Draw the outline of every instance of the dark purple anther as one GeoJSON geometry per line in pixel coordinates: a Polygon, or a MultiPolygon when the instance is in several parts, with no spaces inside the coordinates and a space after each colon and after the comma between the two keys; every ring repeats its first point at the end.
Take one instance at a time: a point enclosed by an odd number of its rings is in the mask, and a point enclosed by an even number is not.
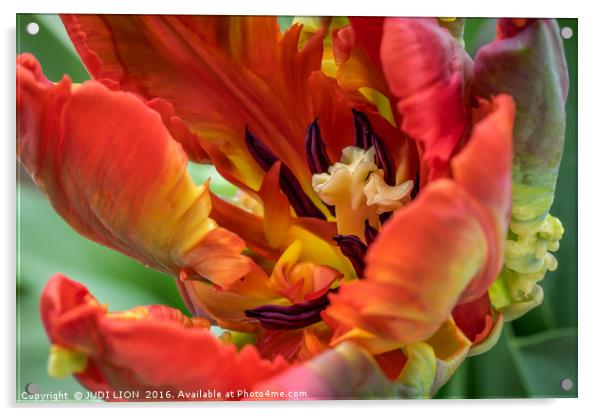
{"type": "Polygon", "coordinates": [[[414,200],[417,196],[419,192],[420,184],[420,174],[418,173],[417,172],[413,187],[411,191],[411,199],[414,200]]]}
{"type": "Polygon", "coordinates": [[[350,260],[358,278],[362,278],[365,264],[364,260],[367,250],[367,246],[355,235],[338,235],[333,238],[337,243],[344,255],[350,260]]]}
{"type": "Polygon", "coordinates": [[[377,135],[373,134],[372,138],[372,142],[375,149],[375,162],[378,167],[383,169],[384,176],[384,180],[388,185],[392,186],[396,186],[395,175],[395,171],[393,161],[389,153],[386,148],[384,143],[377,135]]]}
{"type": "Polygon", "coordinates": [[[272,153],[270,149],[266,146],[254,135],[249,131],[248,126],[245,126],[245,141],[248,149],[251,154],[255,160],[264,171],[268,171],[272,166],[272,165],[278,161],[278,158],[272,153]]]}
{"type": "Polygon", "coordinates": [[[306,130],[306,138],[305,143],[307,160],[311,173],[315,174],[327,172],[328,168],[332,164],[327,154],[325,144],[322,138],[317,118],[311,123],[309,124],[306,130]]]}
{"type": "MultiPolygon", "coordinates": [[[[321,219],[325,219],[324,214],[319,210],[305,193],[296,177],[286,165],[282,163],[280,169],[279,185],[283,193],[286,195],[289,202],[299,217],[312,217],[321,219]]],[[[268,171],[279,159],[271,152],[271,150],[249,131],[248,126],[245,129],[245,140],[248,150],[255,160],[264,171],[268,171]]]]}
{"type": "Polygon", "coordinates": [[[257,319],[265,329],[296,329],[311,325],[321,320],[321,312],[330,304],[326,293],[324,295],[316,299],[302,302],[287,306],[277,305],[264,305],[254,309],[246,310],[244,315],[247,317],[257,319]]]}
{"type": "Polygon", "coordinates": [[[381,224],[381,226],[385,224],[385,222],[389,220],[391,217],[393,213],[394,212],[385,212],[381,214],[379,214],[379,220],[381,224]]]}
{"type": "Polygon", "coordinates": [[[355,139],[355,146],[368,150],[372,145],[371,137],[372,133],[372,128],[369,120],[365,113],[352,109],[354,123],[355,139]]]}
{"type": "Polygon", "coordinates": [[[352,109],[354,119],[355,137],[355,145],[367,150],[371,147],[375,147],[375,162],[378,167],[383,169],[385,182],[391,186],[395,186],[395,170],[393,161],[384,143],[379,136],[376,135],[366,114],[362,112],[352,109]]]}
{"type": "Polygon", "coordinates": [[[368,220],[365,220],[364,235],[367,245],[368,246],[370,246],[377,236],[378,234],[378,230],[370,225],[368,220]]]}

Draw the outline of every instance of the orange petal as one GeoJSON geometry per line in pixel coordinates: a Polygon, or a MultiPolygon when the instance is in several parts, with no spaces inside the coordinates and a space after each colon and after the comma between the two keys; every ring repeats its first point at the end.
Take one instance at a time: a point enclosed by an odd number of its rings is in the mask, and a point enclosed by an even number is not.
{"type": "Polygon", "coordinates": [[[288,230],[292,222],[291,208],[287,198],[280,190],[280,170],[281,162],[276,162],[266,174],[263,179],[259,194],[262,200],[264,211],[263,226],[266,238],[272,248],[281,247],[283,242],[286,238],[286,230],[288,230]]]}
{"type": "Polygon", "coordinates": [[[287,229],[279,230],[285,237],[279,247],[273,247],[268,240],[264,231],[264,218],[237,207],[211,194],[213,207],[211,215],[218,223],[234,233],[243,237],[248,247],[256,254],[264,257],[272,261],[276,261],[287,247],[295,241],[302,240],[304,249],[300,260],[326,265],[338,270],[351,277],[354,273],[350,262],[340,251],[332,239],[337,234],[336,223],[323,221],[313,218],[293,218],[291,226],[287,229]]]}
{"type": "MultiPolygon", "coordinates": [[[[324,312],[348,330],[344,333],[337,332],[337,340],[356,339],[365,345],[371,334],[402,345],[423,340],[434,332],[449,315],[456,304],[477,299],[485,293],[500,270],[510,202],[512,123],[514,112],[513,100],[507,96],[498,96],[490,104],[483,102],[480,111],[484,115],[475,126],[468,144],[452,162],[452,170],[456,181],[442,180],[431,183],[412,204],[397,212],[385,226],[366,256],[366,279],[342,286],[339,294],[332,296],[332,305],[324,312]]],[[[372,338],[369,348],[379,349],[381,344],[372,338]]]]}
{"type": "MultiPolygon", "coordinates": [[[[63,15],[63,23],[84,63],[94,78],[124,90],[135,92],[148,99],[159,97],[171,103],[177,116],[187,123],[191,130],[229,160],[232,165],[231,172],[240,181],[257,190],[263,174],[247,151],[244,142],[244,129],[247,124],[298,177],[307,193],[313,195],[303,151],[306,126],[312,121],[311,100],[307,79],[312,72],[321,68],[323,30],[306,42],[302,50],[298,50],[301,26],[295,24],[282,36],[275,16],[174,16],[108,15],[63,15]]],[[[217,166],[224,175],[225,164],[217,166]]]]}
{"type": "Polygon", "coordinates": [[[412,204],[397,212],[385,225],[366,255],[365,279],[342,285],[338,294],[332,296],[332,305],[324,312],[333,319],[403,345],[424,340],[434,333],[447,318],[468,283],[481,269],[487,254],[487,241],[479,220],[482,209],[461,187],[449,180],[439,180],[428,186],[412,204]]]}
{"type": "Polygon", "coordinates": [[[231,286],[226,291],[206,282],[190,279],[181,280],[176,283],[190,311],[196,316],[203,316],[218,324],[222,328],[245,332],[256,332],[260,327],[253,319],[245,317],[245,311],[267,304],[280,304],[288,302],[272,289],[267,274],[259,267],[254,264],[252,270],[242,279],[231,286]]]}
{"type": "MultiPolygon", "coordinates": [[[[256,349],[248,345],[238,353],[234,345],[225,345],[211,334],[204,323],[199,323],[166,306],[139,307],[129,312],[107,314],[85,287],[61,275],[54,275],[46,286],[41,299],[42,318],[51,341],[62,348],[86,354],[87,359],[86,368],[75,375],[82,384],[93,391],[106,390],[117,392],[125,390],[139,392],[138,400],[146,400],[145,390],[153,390],[163,394],[154,400],[182,400],[199,398],[179,396],[180,392],[191,394],[201,389],[214,389],[221,393],[221,400],[228,390],[250,389],[259,382],[267,379],[287,368],[286,362],[278,357],[272,362],[261,359],[256,349]]],[[[118,396],[109,395],[108,400],[119,400],[118,396]]]]}
{"type": "Polygon", "coordinates": [[[513,100],[510,96],[502,94],[496,97],[490,102],[482,102],[477,115],[482,117],[474,126],[469,141],[458,155],[451,162],[453,176],[485,209],[487,216],[481,227],[489,234],[489,256],[488,266],[483,269],[480,275],[474,279],[466,289],[461,302],[477,299],[485,293],[497,276],[502,266],[504,245],[508,227],[511,206],[512,132],[515,108],[513,100]]]}
{"type": "Polygon", "coordinates": [[[236,234],[242,236],[249,249],[260,255],[274,260],[278,258],[278,250],[271,246],[265,233],[263,217],[238,207],[230,203],[211,193],[212,211],[211,216],[217,223],[222,225],[236,234]]]}
{"type": "Polygon", "coordinates": [[[212,207],[207,184],[196,187],[186,170],[188,159],[181,146],[170,136],[159,115],[133,94],[113,91],[96,82],[88,82],[74,88],[67,77],[55,86],[43,78],[39,65],[31,55],[21,55],[18,59],[17,75],[18,153],[20,160],[57,211],[76,231],[97,242],[117,250],[163,272],[177,276],[182,269],[189,268],[199,275],[223,286],[230,285],[251,270],[251,260],[239,254],[245,244],[238,237],[226,230],[218,228],[216,223],[208,217],[212,207]]]}

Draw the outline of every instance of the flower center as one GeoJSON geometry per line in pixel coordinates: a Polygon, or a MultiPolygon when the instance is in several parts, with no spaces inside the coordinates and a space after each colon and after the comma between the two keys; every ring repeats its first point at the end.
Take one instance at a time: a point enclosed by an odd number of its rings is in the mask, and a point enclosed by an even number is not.
{"type": "Polygon", "coordinates": [[[328,172],[313,174],[312,179],[312,186],[323,202],[335,207],[338,232],[344,235],[355,235],[364,240],[365,221],[375,228],[380,228],[379,215],[397,210],[410,200],[410,194],[413,187],[413,181],[409,180],[392,186],[385,182],[383,169],[378,168],[375,159],[375,150],[373,146],[366,150],[355,146],[350,146],[343,149],[341,161],[335,163],[328,168],[328,172]]]}

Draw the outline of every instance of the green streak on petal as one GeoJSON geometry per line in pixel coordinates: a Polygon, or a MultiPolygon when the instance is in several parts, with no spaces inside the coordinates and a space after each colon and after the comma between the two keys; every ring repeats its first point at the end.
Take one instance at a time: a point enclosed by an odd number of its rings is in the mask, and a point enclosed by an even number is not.
{"type": "Polygon", "coordinates": [[[321,377],[330,388],[330,397],[339,398],[389,398],[393,393],[393,385],[389,382],[372,356],[367,351],[351,342],[344,342],[334,348],[330,349],[304,364],[310,370],[321,377]]]}
{"type": "Polygon", "coordinates": [[[439,25],[444,28],[448,30],[457,41],[465,48],[464,34],[465,22],[466,18],[449,18],[439,17],[438,20],[439,25]]]}
{"type": "Polygon", "coordinates": [[[528,277],[510,270],[505,265],[500,275],[489,290],[490,300],[497,311],[504,315],[504,320],[507,322],[517,319],[541,304],[543,300],[543,290],[539,285],[533,284],[532,291],[525,296],[513,298],[511,292],[517,282],[529,281],[528,277]]]}
{"type": "Polygon", "coordinates": [[[376,106],[378,111],[391,125],[396,126],[396,122],[391,108],[391,104],[389,98],[380,92],[372,88],[368,87],[363,87],[359,89],[360,93],[376,106]]]}
{"type": "Polygon", "coordinates": [[[237,187],[232,184],[219,174],[213,165],[205,165],[189,162],[187,166],[187,169],[196,185],[201,185],[208,179],[210,179],[210,190],[219,196],[232,198],[236,195],[237,187]]]}
{"type": "Polygon", "coordinates": [[[397,381],[402,385],[400,388],[402,395],[408,398],[420,399],[429,398],[436,379],[437,367],[437,360],[433,348],[429,345],[425,343],[415,343],[404,347],[404,352],[408,360],[397,381]]]}
{"type": "Polygon", "coordinates": [[[231,331],[231,342],[236,345],[237,349],[239,350],[246,345],[253,344],[255,343],[255,334],[235,331],[231,331]]]}
{"type": "Polygon", "coordinates": [[[494,41],[480,50],[476,57],[473,96],[486,97],[504,92],[513,96],[517,107],[513,141],[512,206],[509,235],[506,243],[504,267],[496,283],[490,290],[490,296],[495,307],[505,315],[505,321],[512,321],[540,304],[543,298],[543,291],[536,283],[543,279],[547,271],[555,270],[557,263],[551,252],[558,250],[564,230],[559,220],[549,214],[553,202],[564,142],[566,116],[564,108],[568,89],[568,76],[563,47],[556,21],[549,19],[536,19],[515,36],[494,41]]]}

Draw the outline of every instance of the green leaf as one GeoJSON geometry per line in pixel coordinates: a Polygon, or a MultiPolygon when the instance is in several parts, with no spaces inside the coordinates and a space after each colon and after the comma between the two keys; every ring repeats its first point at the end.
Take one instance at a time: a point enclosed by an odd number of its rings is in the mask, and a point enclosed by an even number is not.
{"type": "Polygon", "coordinates": [[[510,327],[505,327],[499,341],[494,348],[482,355],[469,358],[466,362],[470,369],[470,375],[469,379],[470,385],[470,397],[487,398],[519,398],[528,397],[520,376],[519,370],[510,350],[508,343],[512,336],[510,327]]]}
{"type": "Polygon", "coordinates": [[[439,391],[434,398],[436,399],[451,398],[466,398],[469,394],[469,379],[471,375],[469,367],[465,361],[452,377],[447,384],[444,385],[439,391]]]}
{"type": "Polygon", "coordinates": [[[61,80],[64,74],[68,74],[74,82],[82,82],[90,78],[71,43],[58,15],[17,14],[17,54],[28,52],[33,54],[41,64],[46,77],[55,82],[61,80]],[[28,33],[26,29],[29,23],[37,23],[40,31],[34,35],[28,33]]]}
{"type": "Polygon", "coordinates": [[[560,28],[569,27],[573,30],[573,36],[569,39],[563,39],[570,78],[569,93],[566,106],[567,115],[565,144],[556,191],[556,196],[551,212],[562,221],[565,231],[563,238],[560,243],[560,250],[555,254],[558,261],[558,269],[554,272],[547,275],[542,286],[545,292],[545,302],[549,302],[551,312],[558,327],[577,327],[577,282],[578,278],[577,267],[577,243],[578,239],[577,214],[577,149],[578,145],[577,124],[577,89],[578,85],[577,74],[577,56],[578,26],[577,19],[558,19],[560,28]]]}
{"type": "Polygon", "coordinates": [[[216,168],[212,165],[199,164],[191,162],[189,162],[187,169],[193,180],[198,185],[203,183],[208,179],[210,179],[210,189],[216,194],[223,197],[234,197],[237,191],[237,187],[229,182],[217,172],[216,168]]]}
{"type": "Polygon", "coordinates": [[[567,328],[548,331],[528,337],[516,338],[510,341],[509,346],[527,392],[532,397],[577,397],[577,332],[575,328],[567,328]],[[566,379],[571,379],[574,388],[566,391],[561,388],[561,382],[566,379]]]}
{"type": "Polygon", "coordinates": [[[292,25],[293,19],[294,21],[294,16],[278,16],[277,19],[279,25],[282,32],[283,32],[292,25]]]}

